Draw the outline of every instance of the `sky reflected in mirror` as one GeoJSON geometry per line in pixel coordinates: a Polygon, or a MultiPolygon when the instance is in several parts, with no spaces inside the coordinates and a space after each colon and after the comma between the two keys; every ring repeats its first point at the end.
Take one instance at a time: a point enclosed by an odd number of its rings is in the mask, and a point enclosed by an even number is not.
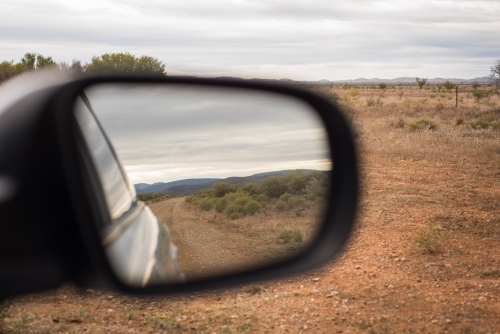
{"type": "Polygon", "coordinates": [[[98,85],[86,91],[94,111],[112,142],[132,182],[137,183],[166,182],[190,178],[224,178],[230,176],[245,176],[274,170],[297,169],[309,169],[330,170],[331,166],[325,131],[323,125],[310,106],[298,100],[274,94],[246,90],[179,85],[98,85]]]}

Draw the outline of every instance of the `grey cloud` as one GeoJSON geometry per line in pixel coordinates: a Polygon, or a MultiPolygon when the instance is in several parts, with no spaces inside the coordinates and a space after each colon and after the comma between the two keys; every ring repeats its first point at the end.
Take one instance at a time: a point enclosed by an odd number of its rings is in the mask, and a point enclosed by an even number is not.
{"type": "Polygon", "coordinates": [[[226,75],[273,78],[290,77],[297,79],[339,79],[366,76],[398,77],[408,75],[470,77],[486,75],[493,60],[498,56],[500,3],[496,1],[322,1],[312,4],[308,1],[159,1],[89,1],[84,3],[70,2],[16,2],[7,0],[0,3],[3,19],[0,23],[0,39],[6,59],[20,58],[27,51],[45,52],[60,60],[70,61],[75,58],[90,62],[91,56],[108,52],[129,51],[135,54],[149,54],[159,58],[166,63],[168,71],[173,74],[226,75]],[[481,66],[469,66],[471,58],[481,66]],[[450,62],[457,65],[453,68],[449,67],[450,62]]]}
{"type": "Polygon", "coordinates": [[[411,22],[419,23],[424,22],[495,22],[499,10],[495,1],[421,1],[417,2],[396,0],[388,1],[318,1],[312,3],[308,1],[269,1],[219,1],[215,2],[197,1],[172,2],[156,1],[145,3],[138,3],[134,1],[127,1],[123,2],[138,12],[150,16],[174,15],[178,17],[190,19],[203,19],[209,21],[222,18],[229,21],[249,21],[256,19],[306,21],[329,20],[348,21],[378,21],[385,20],[411,22]]]}

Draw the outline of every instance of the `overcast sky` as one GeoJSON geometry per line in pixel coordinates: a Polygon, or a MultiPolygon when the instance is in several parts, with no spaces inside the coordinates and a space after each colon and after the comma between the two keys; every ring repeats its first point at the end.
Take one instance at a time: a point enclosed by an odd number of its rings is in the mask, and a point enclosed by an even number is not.
{"type": "Polygon", "coordinates": [[[83,1],[63,0],[2,0],[0,4],[0,30],[1,60],[18,60],[27,52],[37,52],[60,61],[82,60],[89,62],[92,56],[110,52],[129,52],[135,55],[151,55],[165,62],[168,74],[183,74],[203,76],[227,76],[271,78],[288,78],[302,80],[373,78],[391,78],[403,76],[474,78],[487,75],[495,59],[500,58],[500,1],[416,1],[394,0],[378,1],[348,0],[344,1],[250,0],[220,0],[216,1],[194,0],[171,1],[159,0],[87,0],[83,1]]]}
{"type": "Polygon", "coordinates": [[[94,111],[112,142],[133,183],[144,183],[165,182],[189,178],[225,178],[231,176],[247,176],[263,172],[291,169],[311,169],[330,170],[331,166],[326,135],[321,122],[312,109],[301,101],[272,94],[234,89],[223,89],[181,85],[159,86],[102,85],[89,89],[86,93],[94,111]]]}

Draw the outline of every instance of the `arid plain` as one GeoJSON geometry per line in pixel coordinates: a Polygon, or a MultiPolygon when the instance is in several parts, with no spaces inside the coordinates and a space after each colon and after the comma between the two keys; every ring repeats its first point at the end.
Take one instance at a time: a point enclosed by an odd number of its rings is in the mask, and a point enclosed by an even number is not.
{"type": "Polygon", "coordinates": [[[286,279],[191,295],[146,298],[125,296],[115,292],[86,290],[67,285],[56,291],[27,295],[4,301],[0,308],[0,330],[9,333],[304,333],[492,333],[500,331],[500,118],[500,98],[496,95],[475,99],[474,90],[490,90],[490,86],[459,86],[457,108],[454,91],[435,86],[389,86],[385,89],[375,86],[346,87],[329,85],[307,87],[338,102],[352,123],[357,138],[361,173],[361,200],[355,230],[346,249],[337,259],[314,271],[286,279]]]}

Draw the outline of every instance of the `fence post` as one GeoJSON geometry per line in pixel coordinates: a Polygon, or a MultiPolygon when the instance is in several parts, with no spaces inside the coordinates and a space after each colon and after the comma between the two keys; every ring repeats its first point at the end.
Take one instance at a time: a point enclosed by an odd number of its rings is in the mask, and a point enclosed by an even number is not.
{"type": "Polygon", "coordinates": [[[456,109],[458,106],[458,83],[456,86],[456,109]]]}

